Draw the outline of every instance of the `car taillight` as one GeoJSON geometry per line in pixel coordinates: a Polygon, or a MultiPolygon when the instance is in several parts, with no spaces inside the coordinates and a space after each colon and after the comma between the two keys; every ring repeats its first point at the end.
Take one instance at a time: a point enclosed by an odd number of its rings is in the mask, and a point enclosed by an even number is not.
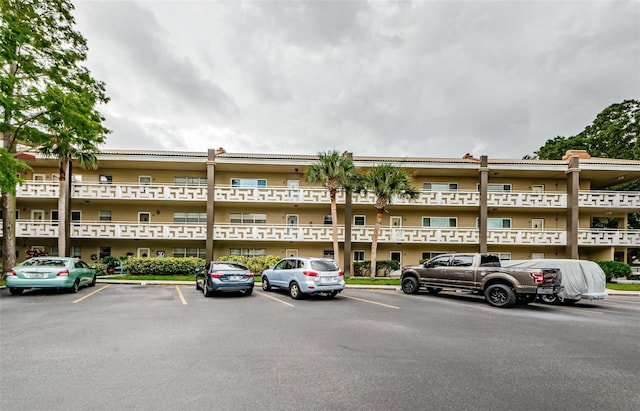
{"type": "Polygon", "coordinates": [[[319,276],[318,272],[312,271],[305,271],[307,270],[303,271],[303,275],[311,277],[317,277],[319,276]]]}
{"type": "Polygon", "coordinates": [[[343,271],[339,271],[338,276],[344,276],[344,272],[343,271]]]}
{"type": "Polygon", "coordinates": [[[8,276],[17,276],[17,273],[13,270],[11,270],[11,269],[6,272],[7,277],[8,276]]]}
{"type": "Polygon", "coordinates": [[[62,270],[57,273],[56,276],[69,276],[69,271],[65,269],[66,270],[62,270]]]}
{"type": "Polygon", "coordinates": [[[213,278],[219,279],[220,278],[225,275],[221,273],[210,273],[210,277],[213,278]]]}
{"type": "Polygon", "coordinates": [[[253,278],[254,276],[254,274],[252,273],[248,273],[246,274],[249,278],[253,278]]]}
{"type": "Polygon", "coordinates": [[[536,272],[530,274],[533,279],[535,283],[539,284],[543,284],[544,280],[544,274],[541,272],[536,272]]]}

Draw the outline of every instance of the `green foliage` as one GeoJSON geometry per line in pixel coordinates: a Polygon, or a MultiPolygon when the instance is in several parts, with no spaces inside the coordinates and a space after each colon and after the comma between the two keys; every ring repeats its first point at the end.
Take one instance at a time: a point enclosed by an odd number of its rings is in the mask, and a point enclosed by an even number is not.
{"type": "Polygon", "coordinates": [[[240,262],[246,265],[252,273],[257,276],[261,275],[264,270],[276,264],[281,258],[273,255],[266,256],[247,257],[243,256],[223,256],[215,259],[221,261],[235,261],[240,262]]]}
{"type": "MultiPolygon", "coordinates": [[[[377,260],[376,263],[376,269],[379,275],[381,270],[385,276],[390,274],[393,271],[400,269],[400,265],[397,261],[393,260],[377,260]]],[[[359,261],[353,263],[354,267],[354,276],[364,276],[370,274],[371,265],[371,261],[359,261]]]]}
{"type": "Polygon", "coordinates": [[[626,277],[632,274],[631,265],[622,262],[612,261],[595,261],[602,269],[604,272],[608,283],[612,277],[626,277]]]}
{"type": "Polygon", "coordinates": [[[0,147],[0,186],[1,192],[15,194],[17,185],[22,183],[24,181],[17,176],[19,171],[26,171],[32,169],[25,163],[17,159],[4,148],[0,147]]]}
{"type": "Polygon", "coordinates": [[[106,265],[108,269],[110,268],[112,269],[117,267],[120,265],[120,261],[116,257],[110,256],[106,256],[102,258],[102,262],[106,265]]]}
{"type": "Polygon", "coordinates": [[[108,274],[107,271],[108,267],[107,264],[106,264],[102,262],[94,262],[96,263],[92,265],[96,270],[96,275],[99,276],[103,276],[108,274]]]}
{"type": "Polygon", "coordinates": [[[574,149],[587,150],[591,156],[608,158],[640,160],[640,111],[640,100],[626,100],[621,103],[612,104],[597,115],[594,121],[581,132],[575,136],[567,137],[558,136],[549,140],[536,153],[536,158],[543,159],[560,159],[565,155],[567,150],[574,149]]]}
{"type": "Polygon", "coordinates": [[[138,274],[145,275],[189,275],[194,273],[197,268],[204,268],[205,264],[205,260],[194,257],[178,258],[170,257],[164,258],[131,258],[124,261],[123,266],[124,270],[134,275],[138,274]]]}

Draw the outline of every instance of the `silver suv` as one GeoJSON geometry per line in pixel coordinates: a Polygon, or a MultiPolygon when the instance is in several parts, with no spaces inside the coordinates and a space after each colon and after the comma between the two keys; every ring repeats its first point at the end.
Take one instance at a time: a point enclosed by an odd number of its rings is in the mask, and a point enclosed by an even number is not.
{"type": "Polygon", "coordinates": [[[322,294],[332,298],[344,289],[344,274],[334,260],[325,258],[303,257],[289,257],[281,260],[274,266],[266,270],[262,274],[262,287],[264,291],[270,291],[272,287],[276,287],[289,290],[290,296],[295,299],[299,299],[306,295],[315,294],[322,294]]]}

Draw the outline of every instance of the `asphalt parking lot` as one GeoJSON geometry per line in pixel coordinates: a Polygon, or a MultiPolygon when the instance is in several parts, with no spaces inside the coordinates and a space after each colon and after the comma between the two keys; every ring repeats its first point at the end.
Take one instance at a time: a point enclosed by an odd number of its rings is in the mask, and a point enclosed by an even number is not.
{"type": "Polygon", "coordinates": [[[7,289],[0,290],[0,398],[2,409],[11,410],[256,410],[417,410],[497,410],[600,409],[637,410],[640,399],[638,384],[640,373],[640,297],[612,296],[598,303],[580,303],[575,306],[551,306],[536,304],[499,310],[486,304],[482,298],[461,293],[407,295],[395,290],[347,289],[335,299],[312,298],[296,301],[283,292],[266,293],[257,287],[252,296],[226,295],[207,299],[191,285],[98,284],[93,288],[83,288],[76,294],[43,290],[26,291],[23,296],[10,296],[7,289]]]}

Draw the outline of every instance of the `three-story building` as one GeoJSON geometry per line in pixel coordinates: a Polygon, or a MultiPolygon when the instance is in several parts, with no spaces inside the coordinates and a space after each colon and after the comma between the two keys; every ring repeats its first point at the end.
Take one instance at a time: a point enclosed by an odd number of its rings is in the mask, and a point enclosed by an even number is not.
{"type": "MultiPolygon", "coordinates": [[[[305,170],[318,159],[313,155],[241,154],[214,150],[206,152],[166,152],[105,150],[98,155],[98,167],[94,170],[72,169],[71,186],[70,227],[70,248],[65,254],[94,260],[109,256],[195,256],[208,259],[229,255],[304,255],[333,257],[331,219],[327,189],[305,182],[305,170]]],[[[640,161],[591,158],[586,152],[569,152],[564,160],[505,160],[486,158],[398,158],[353,156],[354,163],[360,171],[384,162],[406,169],[421,194],[417,200],[393,199],[384,218],[378,244],[378,259],[394,259],[405,265],[446,252],[491,252],[508,259],[565,258],[627,261],[629,248],[640,247],[640,230],[628,229],[628,214],[640,210],[640,192],[608,191],[611,186],[640,179],[640,161]]],[[[39,157],[30,163],[32,171],[21,174],[26,183],[18,187],[16,205],[16,247],[21,261],[29,251],[62,254],[58,247],[58,169],[56,160],[39,157]]],[[[352,261],[369,260],[375,215],[375,196],[339,193],[338,200],[338,229],[341,254],[337,259],[348,271],[352,261]]]]}

